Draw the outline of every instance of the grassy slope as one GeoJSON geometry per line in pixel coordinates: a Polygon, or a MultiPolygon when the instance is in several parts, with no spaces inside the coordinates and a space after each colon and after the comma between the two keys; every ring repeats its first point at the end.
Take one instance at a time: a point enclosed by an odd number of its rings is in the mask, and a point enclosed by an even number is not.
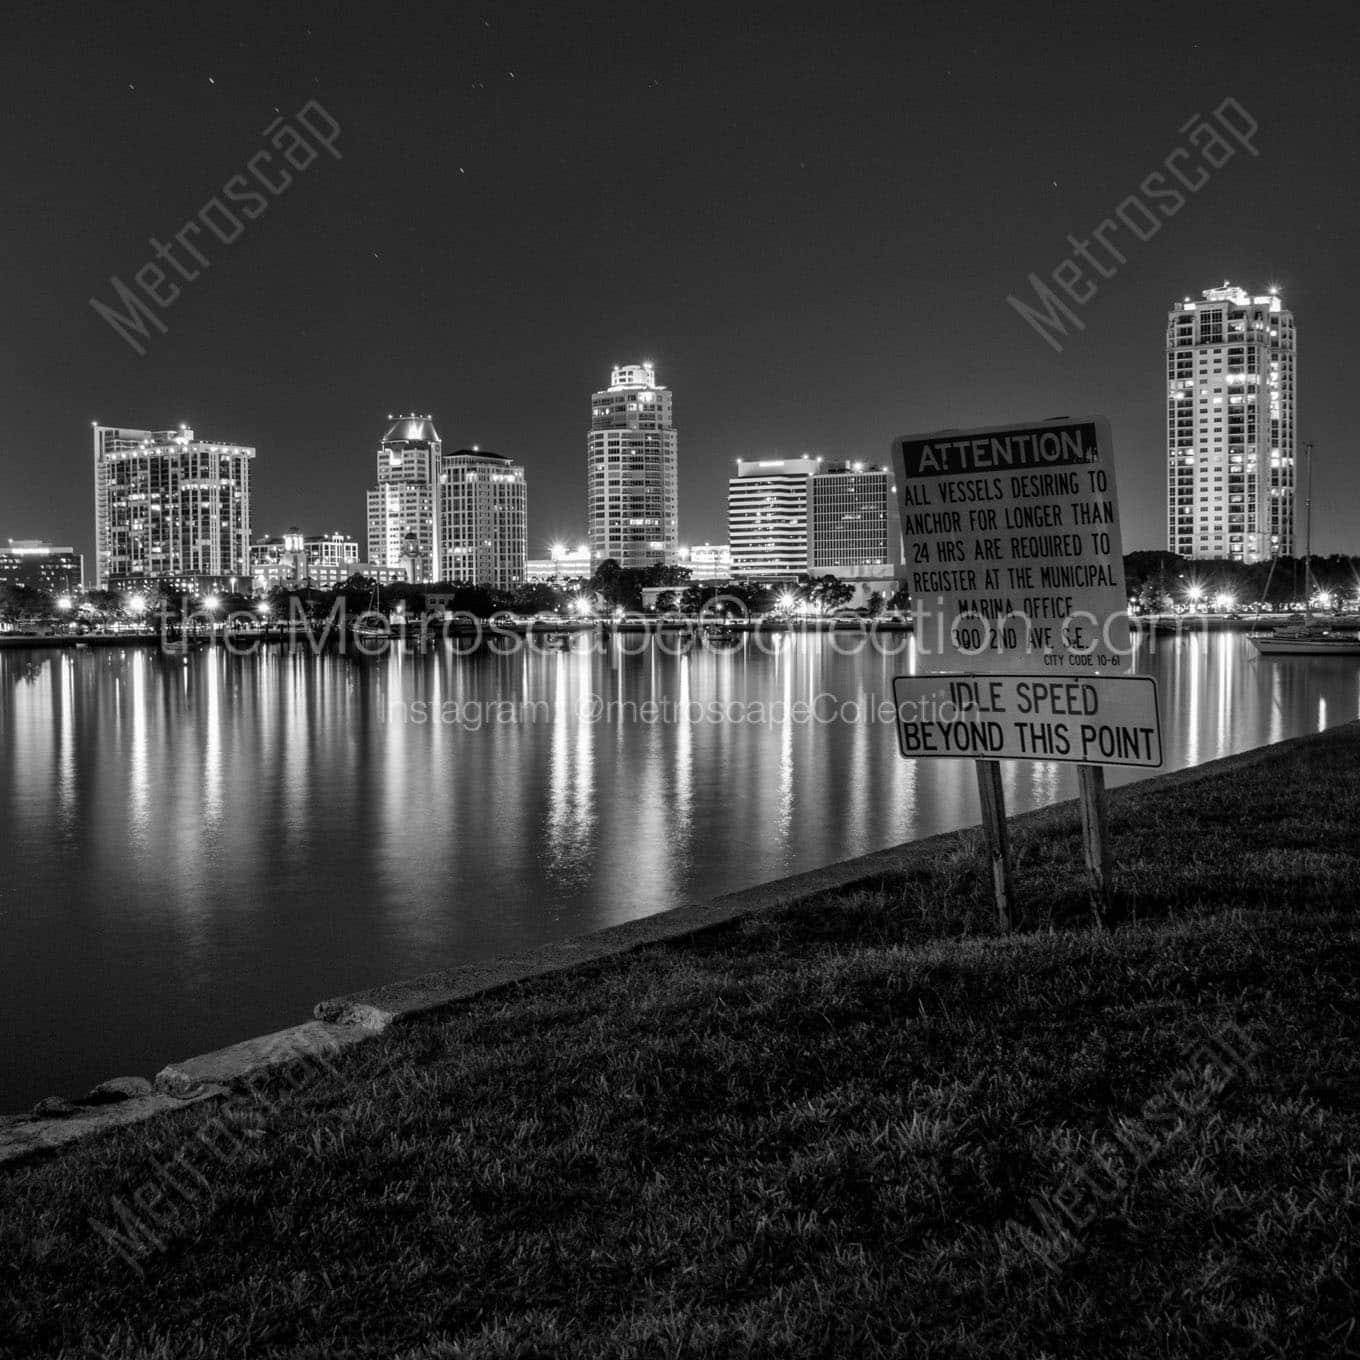
{"type": "Polygon", "coordinates": [[[225,1163],[198,1158],[209,1183],[137,1274],[87,1224],[187,1146],[211,1115],[198,1109],[16,1172],[0,1184],[0,1335],[15,1354],[576,1355],[1159,1355],[1356,1353],[1360,1143],[1360,731],[1352,728],[1241,773],[1118,804],[1113,821],[1124,896],[1113,933],[1044,929],[1085,921],[1076,833],[1026,832],[1016,839],[1017,880],[1031,931],[1006,941],[988,937],[986,889],[975,836],[949,839],[926,870],[579,972],[524,984],[354,1054],[277,1106],[240,1099],[225,1163]],[[1031,1204],[1091,1162],[1121,1115],[1148,1132],[1144,1107],[1169,1090],[1197,1033],[1233,1023],[1258,1047],[1249,1069],[1211,1097],[1136,1170],[1130,1165],[1056,1269],[1041,1263],[1011,1222],[1037,1227],[1031,1204]]]}

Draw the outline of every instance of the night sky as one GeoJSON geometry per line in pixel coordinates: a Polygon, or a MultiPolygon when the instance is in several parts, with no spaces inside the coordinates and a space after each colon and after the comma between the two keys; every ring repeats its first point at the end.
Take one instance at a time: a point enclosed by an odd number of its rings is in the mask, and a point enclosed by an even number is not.
{"type": "Polygon", "coordinates": [[[4,47],[4,289],[0,537],[44,537],[93,549],[89,422],[160,428],[188,421],[199,435],[256,445],[253,533],[342,528],[363,539],[364,494],[388,411],[432,411],[447,449],[477,443],[522,461],[528,470],[531,557],[554,539],[583,537],[589,396],[615,363],[650,358],[676,396],[683,542],[726,541],[725,486],[734,458],[814,452],[885,461],[898,434],[1068,414],[1108,414],[1117,446],[1125,549],[1164,546],[1164,320],[1169,303],[1229,279],[1256,293],[1277,282],[1299,322],[1300,439],[1317,442],[1315,551],[1360,551],[1360,459],[1344,402],[1360,360],[1360,332],[1346,321],[1360,289],[1356,223],[1360,112],[1353,94],[1358,17],[1349,7],[951,4],[733,5],[141,6],[10,5],[4,47]],[[1182,144],[1181,125],[1230,97],[1259,121],[1254,158],[1242,148],[1145,243],[1120,232],[1125,255],[1055,353],[1005,301],[1053,268],[1182,144]],[[89,305],[142,266],[268,143],[265,128],[315,99],[339,122],[338,160],[322,153],[229,244],[199,238],[209,266],[165,309],[140,358],[89,305]]]}

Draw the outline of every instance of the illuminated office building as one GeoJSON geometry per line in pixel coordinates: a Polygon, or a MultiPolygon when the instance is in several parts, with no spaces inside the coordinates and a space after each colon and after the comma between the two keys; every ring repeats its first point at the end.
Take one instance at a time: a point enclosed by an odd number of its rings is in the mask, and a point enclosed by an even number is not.
{"type": "Polygon", "coordinates": [[[442,582],[461,582],[506,590],[525,581],[527,540],[525,468],[500,455],[474,448],[440,455],[436,501],[437,543],[437,579],[442,582]]]}
{"type": "Polygon", "coordinates": [[[728,520],[732,575],[743,578],[773,580],[829,575],[860,579],[892,579],[896,557],[890,543],[891,478],[887,469],[858,462],[829,462],[807,455],[797,458],[738,460],[737,475],[728,481],[728,520]]]}

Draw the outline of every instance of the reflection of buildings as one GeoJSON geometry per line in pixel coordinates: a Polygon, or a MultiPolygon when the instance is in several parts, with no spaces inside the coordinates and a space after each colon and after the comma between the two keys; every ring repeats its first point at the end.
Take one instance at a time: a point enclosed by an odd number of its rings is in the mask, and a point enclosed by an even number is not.
{"type": "Polygon", "coordinates": [[[376,457],[376,486],[367,493],[367,535],[369,560],[380,568],[407,573],[410,580],[430,581],[435,560],[435,475],[442,444],[431,417],[412,415],[397,418],[382,438],[376,457]]]}
{"type": "Polygon", "coordinates": [[[437,579],[442,582],[461,582],[506,590],[525,580],[527,532],[525,468],[498,454],[473,448],[440,455],[436,503],[437,539],[437,579]]]}
{"type": "Polygon", "coordinates": [[[613,558],[623,569],[675,564],[678,531],[677,432],[672,425],[672,394],[668,388],[657,385],[652,363],[613,367],[609,388],[593,393],[588,441],[588,537],[596,563],[613,558]]]}
{"type": "Polygon", "coordinates": [[[1204,290],[1201,301],[1186,299],[1170,311],[1167,324],[1167,428],[1168,548],[1175,553],[1193,558],[1226,558],[1248,562],[1294,553],[1295,491],[1295,331],[1292,313],[1284,309],[1276,290],[1254,297],[1226,282],[1222,287],[1204,290]]]}
{"type": "Polygon", "coordinates": [[[248,574],[250,526],[250,464],[255,455],[254,448],[197,440],[189,427],[159,432],[94,425],[93,433],[96,575],[104,585],[114,578],[224,578],[248,574]]]}
{"type": "Polygon", "coordinates": [[[7,551],[0,552],[0,583],[22,586],[56,596],[69,593],[80,588],[84,577],[83,556],[69,546],[56,546],[40,540],[21,540],[9,539],[7,551]]]}
{"type": "Polygon", "coordinates": [[[793,580],[804,574],[833,575],[880,589],[890,589],[896,567],[890,541],[891,484],[888,469],[857,462],[824,462],[821,458],[805,457],[763,460],[738,460],[737,475],[729,480],[728,507],[732,576],[767,581],[793,580]]]}

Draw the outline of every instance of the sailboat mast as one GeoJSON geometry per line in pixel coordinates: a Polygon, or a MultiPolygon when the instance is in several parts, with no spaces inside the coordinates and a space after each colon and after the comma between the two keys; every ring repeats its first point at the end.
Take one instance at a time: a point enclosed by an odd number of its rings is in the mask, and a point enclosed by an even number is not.
{"type": "Polygon", "coordinates": [[[1312,472],[1312,442],[1305,442],[1306,467],[1305,472],[1305,617],[1311,621],[1311,601],[1312,597],[1311,578],[1311,494],[1312,472]]]}

